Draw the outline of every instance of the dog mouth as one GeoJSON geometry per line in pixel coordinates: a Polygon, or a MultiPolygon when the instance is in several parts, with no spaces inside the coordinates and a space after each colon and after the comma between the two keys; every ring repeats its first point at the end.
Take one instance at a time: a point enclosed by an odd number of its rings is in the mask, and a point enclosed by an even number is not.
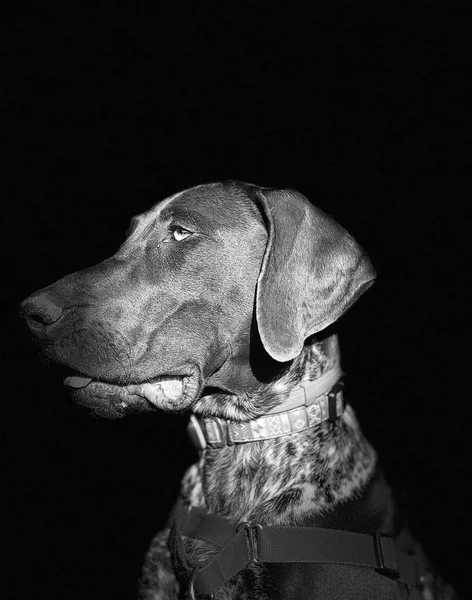
{"type": "Polygon", "coordinates": [[[137,383],[119,384],[92,378],[81,373],[75,372],[64,378],[63,385],[71,392],[74,399],[80,404],[86,405],[102,416],[113,417],[119,417],[130,412],[148,410],[155,408],[167,411],[183,411],[189,408],[198,395],[199,385],[199,379],[197,374],[157,376],[137,383]]]}

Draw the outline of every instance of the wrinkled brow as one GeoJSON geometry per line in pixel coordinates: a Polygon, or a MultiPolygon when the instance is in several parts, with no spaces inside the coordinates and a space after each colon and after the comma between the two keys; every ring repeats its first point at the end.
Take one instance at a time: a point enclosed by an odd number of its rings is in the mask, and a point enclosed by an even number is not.
{"type": "Polygon", "coordinates": [[[182,221],[182,224],[191,224],[198,228],[208,228],[211,224],[206,216],[199,214],[198,212],[181,207],[167,207],[159,214],[161,220],[168,221],[166,220],[182,221]]]}

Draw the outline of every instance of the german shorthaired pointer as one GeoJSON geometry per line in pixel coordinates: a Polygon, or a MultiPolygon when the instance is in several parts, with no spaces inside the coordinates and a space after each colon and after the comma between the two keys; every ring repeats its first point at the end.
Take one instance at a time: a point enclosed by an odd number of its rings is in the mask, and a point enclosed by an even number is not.
{"type": "Polygon", "coordinates": [[[198,186],[172,196],[132,220],[126,240],[114,256],[93,267],[74,273],[30,296],[22,305],[22,314],[46,356],[72,370],[64,383],[74,398],[99,416],[122,417],[134,411],[190,411],[190,432],[200,451],[200,459],[184,475],[180,498],[166,528],[155,537],[148,553],[140,585],[141,598],[150,600],[201,597],[251,599],[411,599],[434,600],[455,598],[454,591],[436,575],[399,511],[392,492],[377,465],[377,455],[363,435],[351,407],[345,404],[337,338],[331,326],[374,281],[375,273],[367,255],[343,228],[295,191],[271,189],[232,181],[198,186]]]}

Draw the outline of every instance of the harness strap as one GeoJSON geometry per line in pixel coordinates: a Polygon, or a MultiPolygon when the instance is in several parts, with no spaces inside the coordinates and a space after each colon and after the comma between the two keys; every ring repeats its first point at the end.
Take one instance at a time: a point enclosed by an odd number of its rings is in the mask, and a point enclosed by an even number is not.
{"type": "Polygon", "coordinates": [[[343,564],[375,569],[380,573],[411,586],[417,586],[419,582],[419,570],[415,557],[399,551],[393,538],[384,534],[369,535],[338,530],[307,527],[263,527],[257,524],[242,523],[238,526],[219,516],[206,514],[203,510],[192,507],[182,525],[180,534],[210,542],[221,549],[204,565],[193,574],[192,582],[196,591],[203,594],[212,594],[222,587],[227,581],[249,565],[259,563],[302,563],[343,564]]]}

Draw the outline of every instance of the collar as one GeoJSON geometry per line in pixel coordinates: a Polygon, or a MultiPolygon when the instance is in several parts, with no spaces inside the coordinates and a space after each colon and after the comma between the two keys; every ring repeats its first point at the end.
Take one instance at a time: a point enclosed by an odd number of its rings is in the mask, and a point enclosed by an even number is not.
{"type": "Polygon", "coordinates": [[[303,431],[327,420],[334,420],[343,414],[345,406],[343,394],[343,372],[337,367],[313,381],[302,380],[297,387],[292,390],[289,396],[283,403],[257,419],[241,422],[227,420],[216,417],[203,417],[192,414],[187,429],[189,435],[193,443],[200,451],[209,446],[215,448],[221,448],[225,446],[275,438],[303,431]]]}

